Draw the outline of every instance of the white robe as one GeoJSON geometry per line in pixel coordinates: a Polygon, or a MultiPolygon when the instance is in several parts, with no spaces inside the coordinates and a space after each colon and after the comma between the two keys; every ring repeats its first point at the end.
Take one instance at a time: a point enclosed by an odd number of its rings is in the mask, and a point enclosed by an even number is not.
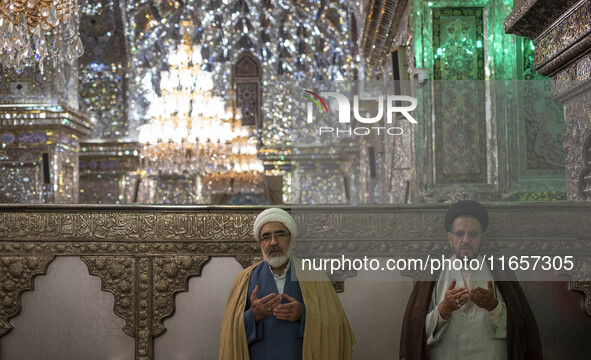
{"type": "MultiPolygon", "coordinates": [[[[431,302],[425,322],[425,328],[430,359],[435,360],[443,359],[448,360],[458,359],[465,360],[488,360],[507,359],[507,311],[503,300],[493,283],[495,296],[499,301],[501,307],[495,323],[488,311],[477,306],[473,303],[469,302],[453,312],[449,320],[442,323],[437,329],[437,323],[440,316],[437,308],[444,298],[447,290],[454,279],[456,280],[456,287],[465,287],[461,271],[457,270],[446,271],[442,272],[431,296],[431,302]]],[[[486,264],[482,270],[476,270],[472,272],[469,288],[473,289],[479,287],[486,289],[488,279],[493,279],[486,264]]],[[[453,256],[452,261],[457,258],[453,256]]]]}

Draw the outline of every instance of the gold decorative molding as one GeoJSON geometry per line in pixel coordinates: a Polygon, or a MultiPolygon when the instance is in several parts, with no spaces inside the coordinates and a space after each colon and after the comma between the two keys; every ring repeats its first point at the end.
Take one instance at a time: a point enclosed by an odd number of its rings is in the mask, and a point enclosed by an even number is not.
{"type": "Polygon", "coordinates": [[[537,38],[534,42],[536,49],[534,52],[534,62],[537,69],[577,42],[586,39],[591,32],[591,2],[585,1],[580,3],[567,12],[559,19],[544,33],[537,38]]]}
{"type": "Polygon", "coordinates": [[[557,1],[553,0],[525,0],[520,4],[515,5],[512,12],[505,20],[505,33],[525,36],[533,40],[535,45],[534,58],[535,69],[542,75],[555,77],[557,72],[561,72],[566,67],[586,54],[591,44],[591,5],[590,1],[572,0],[557,1]]]}
{"type": "Polygon", "coordinates": [[[260,256],[260,250],[256,249],[255,239],[245,242],[228,243],[220,242],[203,243],[191,242],[184,243],[173,241],[163,242],[137,243],[122,240],[110,242],[94,242],[74,241],[70,242],[66,241],[58,242],[16,242],[2,243],[0,240],[0,253],[5,253],[18,254],[24,251],[29,252],[31,246],[36,246],[39,253],[56,253],[72,255],[97,255],[130,254],[138,255],[147,254],[174,255],[207,254],[213,256],[232,256],[236,254],[248,254],[248,256],[260,256]]]}
{"type": "MultiPolygon", "coordinates": [[[[252,232],[252,225],[260,209],[230,210],[186,207],[175,210],[164,207],[138,206],[24,206],[2,205],[0,209],[0,252],[22,249],[18,244],[30,242],[46,248],[40,248],[38,252],[51,251],[56,247],[82,255],[93,252],[110,253],[120,253],[120,245],[137,254],[153,251],[171,245],[182,251],[205,251],[204,255],[208,254],[230,256],[255,255],[259,254],[252,232]],[[81,249],[67,248],[72,243],[83,245],[81,249]]],[[[440,240],[444,238],[443,219],[448,205],[414,205],[416,206],[382,207],[358,206],[354,207],[318,206],[308,209],[291,209],[300,229],[297,241],[342,241],[364,239],[395,241],[420,240],[440,240]]],[[[502,205],[487,205],[491,219],[487,234],[496,239],[563,239],[562,235],[568,234],[569,238],[586,238],[591,232],[591,206],[582,203],[554,202],[550,203],[509,203],[502,205]]]]}
{"type": "Polygon", "coordinates": [[[205,263],[209,260],[210,256],[145,256],[141,257],[121,256],[82,256],[81,258],[89,268],[89,273],[101,277],[101,289],[114,294],[115,299],[114,312],[126,321],[123,331],[136,339],[136,359],[151,359],[153,355],[153,339],[165,332],[163,320],[174,313],[174,295],[178,292],[188,290],[188,278],[195,275],[199,276],[205,263]]]}
{"type": "Polygon", "coordinates": [[[164,333],[165,328],[162,322],[166,318],[170,316],[174,313],[175,307],[174,297],[176,293],[188,290],[188,279],[192,276],[200,276],[204,265],[210,260],[210,256],[172,256],[168,257],[155,257],[153,264],[153,308],[152,333],[154,338],[164,333]]]}
{"type": "Polygon", "coordinates": [[[194,240],[199,241],[214,240],[225,241],[252,240],[252,227],[256,214],[245,214],[229,212],[207,213],[186,210],[181,212],[163,211],[104,210],[96,209],[89,211],[80,210],[76,211],[64,211],[54,212],[47,207],[48,211],[22,212],[5,212],[0,209],[0,237],[6,240],[16,239],[20,241],[27,240],[38,241],[42,240],[49,241],[105,241],[112,242],[116,240],[157,241],[169,240],[178,241],[194,240]]]}
{"type": "Polygon", "coordinates": [[[153,348],[152,325],[152,295],[152,261],[151,257],[136,258],[136,266],[138,270],[137,284],[137,302],[136,306],[137,318],[137,331],[135,336],[136,344],[136,359],[143,360],[153,359],[153,348]]]}
{"type": "Polygon", "coordinates": [[[101,289],[112,293],[115,296],[114,309],[115,314],[122,318],[127,322],[122,331],[131,336],[135,336],[136,323],[135,322],[135,288],[136,270],[133,257],[125,256],[84,256],[80,258],[87,266],[91,275],[95,275],[101,277],[101,289]]]}
{"type": "Polygon", "coordinates": [[[0,336],[6,335],[12,328],[9,319],[19,314],[22,307],[21,294],[25,291],[34,289],[34,277],[38,275],[46,274],[48,266],[55,257],[50,255],[27,255],[25,256],[0,256],[0,279],[1,289],[0,296],[2,304],[0,308],[0,336]]]}
{"type": "Polygon", "coordinates": [[[591,87],[591,53],[581,58],[562,69],[554,76],[552,84],[553,84],[553,96],[559,101],[564,101],[581,93],[591,87]]]}
{"type": "Polygon", "coordinates": [[[548,27],[558,18],[579,0],[563,0],[559,1],[553,0],[514,0],[513,5],[513,9],[509,15],[505,20],[504,26],[506,34],[513,34],[534,39],[543,31],[548,27]]]}
{"type": "MultiPolygon", "coordinates": [[[[151,256],[195,255],[206,256],[233,256],[244,266],[248,266],[261,257],[251,233],[253,221],[259,209],[191,208],[141,207],[77,206],[5,206],[0,206],[0,254],[56,254],[90,256],[106,255],[151,256]]],[[[447,205],[427,205],[395,207],[316,207],[308,209],[292,209],[292,213],[301,230],[295,245],[301,255],[313,256],[328,255],[407,256],[422,255],[428,252],[444,252],[448,250],[443,227],[443,219],[447,205]]],[[[551,251],[591,254],[591,244],[588,240],[591,233],[591,205],[583,203],[554,202],[545,204],[509,203],[501,205],[488,205],[491,220],[487,235],[487,250],[492,252],[509,251],[516,254],[536,254],[551,251]]]]}

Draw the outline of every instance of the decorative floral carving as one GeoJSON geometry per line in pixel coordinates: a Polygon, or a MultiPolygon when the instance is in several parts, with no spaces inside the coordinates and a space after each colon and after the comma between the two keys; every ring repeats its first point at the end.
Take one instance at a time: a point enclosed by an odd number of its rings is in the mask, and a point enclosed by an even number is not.
{"type": "Polygon", "coordinates": [[[148,360],[153,358],[153,342],[151,321],[152,315],[152,283],[153,285],[152,261],[152,257],[142,257],[137,260],[136,265],[138,269],[138,281],[136,310],[138,315],[137,321],[136,346],[136,356],[141,360],[148,360]]]}
{"type": "Polygon", "coordinates": [[[163,211],[159,212],[147,211],[129,212],[108,209],[101,210],[85,211],[61,211],[56,213],[49,211],[27,212],[0,212],[0,235],[3,239],[36,240],[69,240],[73,239],[90,241],[95,240],[120,240],[135,239],[147,241],[155,241],[167,239],[182,240],[248,240],[252,239],[252,226],[256,214],[226,212],[217,214],[188,211],[184,213],[163,211]]]}
{"type": "Polygon", "coordinates": [[[48,255],[31,255],[27,256],[4,256],[0,257],[0,297],[2,304],[0,308],[0,336],[4,335],[12,329],[9,319],[19,314],[21,310],[21,294],[25,291],[33,289],[33,280],[35,276],[46,273],[48,265],[54,258],[54,256],[48,255]]]}
{"type": "Polygon", "coordinates": [[[262,254],[261,256],[259,252],[259,255],[245,256],[235,256],[235,259],[241,264],[243,268],[246,268],[262,260],[262,254]]]}
{"type": "Polygon", "coordinates": [[[101,277],[101,289],[113,293],[115,298],[114,311],[119,317],[125,319],[126,323],[123,329],[125,333],[131,336],[135,336],[135,286],[136,270],[134,264],[134,258],[127,256],[84,256],[80,258],[88,266],[90,274],[101,277]]]}
{"type": "Polygon", "coordinates": [[[577,8],[569,16],[565,17],[552,29],[541,37],[535,42],[536,51],[534,53],[534,57],[537,69],[563,51],[571,46],[576,42],[588,36],[591,31],[591,23],[588,21],[591,16],[591,3],[585,1],[579,3],[577,8]]]}
{"type": "Polygon", "coordinates": [[[210,256],[172,256],[168,257],[155,257],[153,267],[153,305],[152,334],[154,338],[160,335],[165,331],[162,321],[173,314],[175,309],[174,297],[176,293],[188,290],[188,279],[192,276],[200,276],[203,267],[209,260],[210,256]]]}
{"type": "Polygon", "coordinates": [[[588,174],[586,169],[589,165],[584,162],[589,159],[585,152],[585,140],[591,138],[591,92],[587,92],[569,99],[565,103],[565,116],[567,129],[564,135],[564,147],[566,154],[566,167],[567,195],[569,200],[580,201],[584,201],[584,177],[588,174]]]}
{"type": "Polygon", "coordinates": [[[336,292],[343,292],[344,290],[344,280],[349,277],[353,277],[357,275],[357,271],[355,270],[336,270],[331,274],[327,274],[332,283],[333,287],[335,288],[336,292]]]}

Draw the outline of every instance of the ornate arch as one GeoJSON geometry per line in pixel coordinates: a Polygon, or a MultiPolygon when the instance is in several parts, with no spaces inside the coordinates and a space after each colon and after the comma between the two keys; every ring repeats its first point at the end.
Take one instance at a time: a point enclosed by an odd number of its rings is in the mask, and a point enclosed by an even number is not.
{"type": "Polygon", "coordinates": [[[13,328],[8,319],[16,316],[21,312],[22,306],[21,296],[23,292],[34,289],[34,278],[39,275],[46,275],[49,264],[55,259],[55,256],[49,255],[44,255],[20,256],[17,255],[13,256],[0,256],[0,282],[2,289],[1,295],[2,301],[2,307],[0,307],[0,337],[6,334],[13,328]]]}

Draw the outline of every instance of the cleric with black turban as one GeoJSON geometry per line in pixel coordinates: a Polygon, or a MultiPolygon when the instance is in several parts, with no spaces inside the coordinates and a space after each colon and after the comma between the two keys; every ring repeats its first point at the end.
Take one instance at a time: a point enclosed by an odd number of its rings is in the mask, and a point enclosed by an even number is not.
{"type": "Polygon", "coordinates": [[[488,226],[488,213],[485,207],[479,203],[475,201],[471,200],[464,200],[457,202],[450,206],[446,213],[444,224],[447,232],[451,232],[452,225],[455,219],[461,216],[471,216],[475,218],[479,221],[482,228],[482,231],[486,231],[488,226]]]}
{"type": "Polygon", "coordinates": [[[400,349],[400,359],[434,360],[445,359],[478,360],[483,359],[542,360],[541,344],[535,319],[517,279],[511,272],[500,272],[500,265],[489,269],[489,256],[485,262],[480,252],[489,220],[487,209],[476,201],[462,200],[450,206],[445,216],[444,223],[449,243],[454,253],[449,263],[463,263],[460,268],[444,266],[431,274],[429,269],[416,282],[408,302],[403,322],[400,349]],[[483,264],[474,269],[466,263],[483,264]]]}

